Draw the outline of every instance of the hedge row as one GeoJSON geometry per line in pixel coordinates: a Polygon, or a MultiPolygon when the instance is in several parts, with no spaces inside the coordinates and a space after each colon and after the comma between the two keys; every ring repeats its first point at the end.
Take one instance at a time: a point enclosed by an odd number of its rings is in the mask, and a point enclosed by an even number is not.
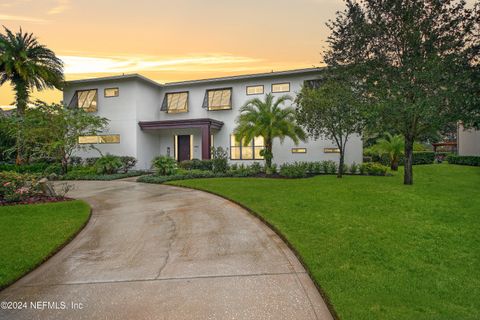
{"type": "MultiPolygon", "coordinates": [[[[437,155],[443,154],[443,153],[427,152],[422,151],[420,152],[413,152],[413,165],[429,164],[433,164],[437,155]]],[[[364,162],[377,162],[389,166],[390,162],[388,155],[384,154],[385,155],[373,155],[370,157],[364,157],[364,162]]],[[[404,165],[404,157],[400,157],[399,165],[404,165]]]]}
{"type": "Polygon", "coordinates": [[[447,157],[448,164],[453,164],[464,165],[475,166],[480,166],[480,156],[463,156],[451,155],[447,157]]]}

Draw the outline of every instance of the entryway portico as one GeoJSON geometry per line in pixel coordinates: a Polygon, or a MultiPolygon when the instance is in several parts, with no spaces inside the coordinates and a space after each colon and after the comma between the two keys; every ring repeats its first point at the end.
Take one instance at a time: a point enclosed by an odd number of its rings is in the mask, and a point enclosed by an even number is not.
{"type": "Polygon", "coordinates": [[[156,121],[140,121],[139,125],[142,131],[153,133],[159,133],[163,135],[171,135],[174,142],[173,156],[178,160],[188,160],[188,158],[193,158],[193,138],[194,132],[198,132],[201,139],[201,159],[211,159],[212,133],[221,129],[223,125],[223,122],[208,118],[200,118],[198,119],[170,120],[156,121]],[[193,128],[192,132],[188,131],[193,128]]]}

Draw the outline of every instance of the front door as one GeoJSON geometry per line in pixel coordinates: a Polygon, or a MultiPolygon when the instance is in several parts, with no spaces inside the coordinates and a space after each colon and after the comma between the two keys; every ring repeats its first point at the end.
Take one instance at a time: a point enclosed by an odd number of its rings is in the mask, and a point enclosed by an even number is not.
{"type": "Polygon", "coordinates": [[[178,161],[180,162],[186,160],[190,160],[190,135],[179,135],[177,139],[178,147],[178,161]]]}

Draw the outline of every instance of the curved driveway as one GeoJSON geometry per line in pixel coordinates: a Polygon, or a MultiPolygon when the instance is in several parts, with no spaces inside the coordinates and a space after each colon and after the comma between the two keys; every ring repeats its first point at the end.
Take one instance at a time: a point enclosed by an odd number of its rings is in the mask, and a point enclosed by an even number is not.
{"type": "Polygon", "coordinates": [[[93,215],[88,225],[72,242],[40,267],[0,293],[0,301],[27,301],[27,310],[8,311],[0,310],[0,319],[331,319],[331,315],[309,277],[294,255],[276,234],[242,208],[222,198],[202,192],[162,185],[141,184],[127,181],[101,182],[74,182],[75,188],[69,195],[85,200],[93,206],[93,215]],[[40,303],[42,310],[34,309],[30,302],[40,303]]]}

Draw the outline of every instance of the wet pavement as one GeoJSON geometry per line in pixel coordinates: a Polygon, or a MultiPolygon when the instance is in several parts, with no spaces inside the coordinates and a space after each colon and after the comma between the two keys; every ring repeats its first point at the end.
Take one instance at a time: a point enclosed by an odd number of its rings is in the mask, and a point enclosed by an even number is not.
{"type": "Polygon", "coordinates": [[[37,269],[0,293],[0,301],[27,303],[15,306],[23,310],[0,310],[0,319],[332,319],[325,304],[305,270],[291,251],[275,233],[242,208],[224,199],[204,192],[162,185],[141,184],[129,181],[92,182],[78,181],[69,195],[89,202],[94,210],[89,223],[71,243],[37,269]]]}

